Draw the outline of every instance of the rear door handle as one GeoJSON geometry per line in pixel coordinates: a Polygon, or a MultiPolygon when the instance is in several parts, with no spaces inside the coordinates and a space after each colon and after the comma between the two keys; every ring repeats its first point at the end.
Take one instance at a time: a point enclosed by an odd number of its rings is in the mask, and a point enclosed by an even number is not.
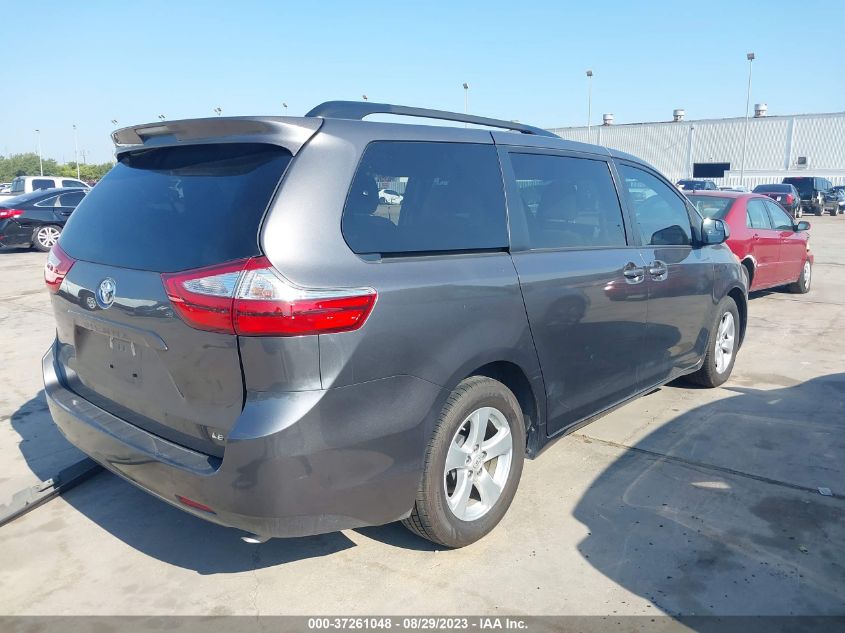
{"type": "Polygon", "coordinates": [[[648,271],[653,280],[658,281],[664,281],[668,276],[668,268],[667,263],[657,260],[648,265],[648,271]]]}
{"type": "Polygon", "coordinates": [[[625,278],[627,283],[632,284],[637,284],[642,282],[645,277],[645,270],[643,267],[639,266],[633,262],[628,262],[623,268],[623,275],[625,278]]]}

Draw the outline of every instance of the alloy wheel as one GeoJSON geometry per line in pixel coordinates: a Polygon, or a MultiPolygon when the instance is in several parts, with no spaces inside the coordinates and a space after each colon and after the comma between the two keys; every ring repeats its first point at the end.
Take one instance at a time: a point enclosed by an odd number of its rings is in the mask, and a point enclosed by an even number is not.
{"type": "Polygon", "coordinates": [[[733,314],[729,312],[725,312],[719,322],[715,346],[715,363],[717,372],[721,374],[727,370],[731,363],[733,357],[735,342],[735,323],[733,314]]]}

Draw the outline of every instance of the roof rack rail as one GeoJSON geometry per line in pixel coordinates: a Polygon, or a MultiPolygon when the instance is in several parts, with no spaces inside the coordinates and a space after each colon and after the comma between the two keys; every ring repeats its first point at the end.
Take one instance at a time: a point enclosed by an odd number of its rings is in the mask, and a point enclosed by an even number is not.
{"type": "Polygon", "coordinates": [[[438,110],[381,103],[346,101],[329,101],[316,106],[304,116],[309,117],[338,118],[345,119],[362,120],[367,116],[374,114],[389,114],[461,122],[516,131],[527,134],[550,137],[558,137],[550,131],[516,122],[438,110]]]}

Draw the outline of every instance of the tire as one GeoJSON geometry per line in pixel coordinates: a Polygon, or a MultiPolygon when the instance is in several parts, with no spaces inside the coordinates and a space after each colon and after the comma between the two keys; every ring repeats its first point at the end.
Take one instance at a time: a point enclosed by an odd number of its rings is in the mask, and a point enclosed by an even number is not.
{"type": "Polygon", "coordinates": [[[61,232],[61,227],[53,225],[44,225],[34,230],[32,240],[32,244],[35,249],[42,252],[47,252],[58,242],[58,238],[61,232]]]}
{"type": "Polygon", "coordinates": [[[803,211],[802,207],[799,205],[796,209],[795,214],[795,218],[797,219],[802,217],[803,211]]]}
{"type": "Polygon", "coordinates": [[[505,385],[488,377],[474,376],[461,382],[450,395],[439,417],[425,454],[424,471],[411,515],[402,522],[412,532],[435,543],[452,548],[464,547],[480,539],[496,526],[509,508],[519,483],[524,462],[525,444],[525,427],[521,409],[515,396],[505,385]],[[494,451],[504,451],[494,458],[486,458],[485,446],[494,451]],[[456,467],[447,470],[447,456],[456,467]],[[467,442],[472,442],[472,447],[464,448],[467,442]]]}
{"type": "Polygon", "coordinates": [[[383,197],[380,197],[379,199],[379,203],[382,204],[387,204],[387,200],[383,197]]]}
{"type": "Polygon", "coordinates": [[[728,380],[732,371],[736,358],[739,343],[740,325],[738,310],[735,301],[730,297],[724,297],[718,306],[703,364],[699,370],[687,377],[690,381],[703,386],[713,388],[721,385],[728,380]],[[730,359],[724,359],[725,339],[726,334],[731,334],[730,345],[730,359]],[[731,322],[731,330],[723,330],[726,322],[731,322]],[[723,349],[721,354],[716,350],[723,349]]]}
{"type": "Polygon", "coordinates": [[[809,292],[811,286],[812,276],[812,263],[806,259],[802,266],[801,274],[797,280],[786,287],[790,292],[800,294],[805,294],[809,292]]]}

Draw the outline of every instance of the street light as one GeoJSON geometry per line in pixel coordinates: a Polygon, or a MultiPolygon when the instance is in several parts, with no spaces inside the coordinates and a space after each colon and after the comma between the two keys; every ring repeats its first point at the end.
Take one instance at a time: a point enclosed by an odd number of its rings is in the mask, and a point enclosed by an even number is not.
{"type": "Polygon", "coordinates": [[[157,118],[162,121],[166,120],[165,119],[165,115],[161,114],[157,116],[157,118]]]}
{"type": "Polygon", "coordinates": [[[368,98],[366,94],[362,94],[362,97],[364,101],[368,101],[368,98]]]}
{"type": "Polygon", "coordinates": [[[74,137],[75,155],[75,159],[77,174],[77,179],[80,179],[79,153],[78,149],[77,126],[76,124],[73,124],[74,137]]]}
{"type": "Polygon", "coordinates": [[[588,139],[588,143],[591,127],[591,91],[593,72],[591,69],[586,70],[586,75],[588,83],[588,115],[587,119],[588,139]]]}
{"type": "Polygon", "coordinates": [[[40,139],[40,129],[34,129],[37,137],[37,148],[39,159],[40,175],[43,176],[43,164],[41,148],[40,139]]]}
{"type": "Polygon", "coordinates": [[[111,119],[111,121],[112,125],[116,127],[118,124],[118,120],[114,119],[111,119]]]}
{"type": "Polygon", "coordinates": [[[282,105],[285,110],[286,111],[287,111],[288,105],[286,102],[283,102],[282,105]]]}
{"type": "MultiPolygon", "coordinates": [[[[462,85],[465,93],[465,114],[468,114],[468,92],[469,88],[468,83],[464,82],[462,85]]],[[[465,127],[468,127],[467,123],[465,123],[465,127]]]]}
{"type": "Polygon", "coordinates": [[[745,113],[744,133],[742,151],[741,170],[740,185],[744,185],[744,176],[746,157],[749,117],[749,111],[752,76],[752,65],[755,55],[753,52],[749,52],[746,56],[749,64],[747,94],[745,113]]]}
{"type": "Polygon", "coordinates": [[[215,107],[213,111],[219,116],[223,115],[222,114],[222,108],[218,107],[215,107]]]}

